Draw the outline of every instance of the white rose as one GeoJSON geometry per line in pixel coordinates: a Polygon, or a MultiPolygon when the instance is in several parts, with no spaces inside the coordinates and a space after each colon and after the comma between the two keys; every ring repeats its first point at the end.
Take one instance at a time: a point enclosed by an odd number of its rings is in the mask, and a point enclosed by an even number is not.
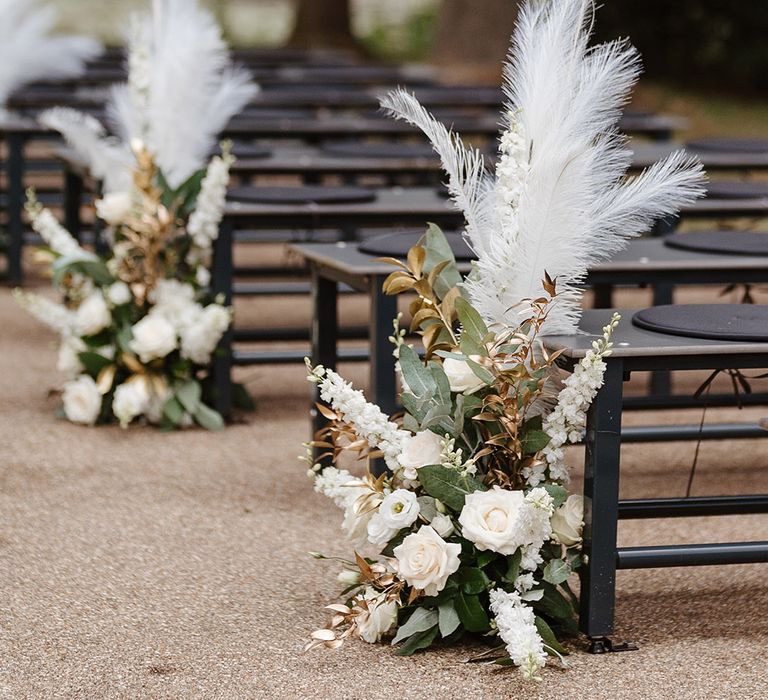
{"type": "Polygon", "coordinates": [[[201,365],[208,364],[211,356],[223,334],[230,324],[231,316],[230,310],[217,304],[211,304],[205,307],[196,319],[181,330],[181,352],[183,357],[201,365]]]}
{"type": "Polygon", "coordinates": [[[133,296],[129,287],[125,282],[117,281],[112,284],[107,290],[107,297],[110,303],[115,306],[121,306],[127,304],[132,300],[133,296]]]}
{"type": "Polygon", "coordinates": [[[552,532],[553,539],[567,547],[571,547],[581,543],[582,539],[584,501],[582,496],[573,494],[555,511],[551,518],[552,532]]]}
{"type": "Polygon", "coordinates": [[[89,375],[82,375],[76,379],[70,381],[65,384],[62,396],[65,416],[70,422],[90,425],[94,425],[101,411],[102,397],[94,380],[89,375]]]}
{"type": "Polygon", "coordinates": [[[513,554],[520,546],[531,543],[526,535],[525,518],[527,507],[523,491],[506,491],[495,485],[491,491],[477,491],[466,496],[464,506],[459,517],[459,522],[462,526],[462,535],[474,544],[480,550],[488,550],[507,555],[513,554]]]}
{"type": "Polygon", "coordinates": [[[75,327],[78,333],[82,336],[91,336],[96,334],[111,324],[111,315],[107,304],[101,291],[94,291],[87,296],[80,304],[75,313],[75,327]]]}
{"type": "Polygon", "coordinates": [[[449,516],[442,513],[437,513],[430,522],[431,527],[443,538],[449,537],[455,530],[453,523],[449,516]]]}
{"type": "Polygon", "coordinates": [[[368,541],[375,545],[383,546],[400,530],[409,526],[418,518],[420,507],[415,493],[404,489],[398,489],[384,497],[377,511],[371,518],[367,525],[368,541]]]}
{"type": "Polygon", "coordinates": [[[83,370],[83,366],[79,359],[78,354],[86,350],[86,345],[80,338],[72,336],[66,336],[62,338],[59,348],[57,363],[57,369],[62,372],[72,377],[80,374],[83,370]]]}
{"type": "Polygon", "coordinates": [[[95,202],[96,209],[98,216],[108,224],[113,226],[122,223],[127,217],[131,211],[132,207],[132,198],[130,192],[113,192],[106,195],[95,202]]]}
{"type": "Polygon", "coordinates": [[[449,576],[460,567],[459,555],[461,550],[461,544],[445,542],[431,526],[425,525],[416,533],[408,535],[399,546],[394,549],[394,554],[398,562],[399,577],[418,590],[423,590],[426,596],[433,596],[443,589],[449,576]]]}
{"type": "MultiPolygon", "coordinates": [[[[427,465],[440,464],[442,451],[441,438],[430,430],[422,430],[404,440],[401,454],[397,456],[398,463],[407,470],[413,470],[427,465]]],[[[409,476],[410,479],[416,476],[409,476]]]]}
{"type": "Polygon", "coordinates": [[[462,393],[472,393],[486,385],[481,378],[477,377],[466,362],[453,358],[445,358],[443,361],[443,370],[449,381],[451,391],[462,393]]]}
{"type": "Polygon", "coordinates": [[[161,315],[151,312],[132,327],[133,338],[130,343],[130,347],[139,357],[142,362],[148,362],[154,359],[165,357],[177,347],[176,331],[173,325],[161,315]]]}
{"type": "Polygon", "coordinates": [[[112,410],[123,428],[127,428],[132,420],[145,412],[148,408],[151,396],[147,381],[143,376],[128,381],[118,386],[115,391],[112,403],[112,410]]]}
{"type": "Polygon", "coordinates": [[[398,608],[396,600],[387,600],[386,596],[377,592],[373,588],[368,588],[363,595],[364,607],[360,603],[356,606],[360,611],[354,618],[356,631],[362,639],[369,643],[375,643],[394,627],[397,621],[397,612],[398,608]]]}

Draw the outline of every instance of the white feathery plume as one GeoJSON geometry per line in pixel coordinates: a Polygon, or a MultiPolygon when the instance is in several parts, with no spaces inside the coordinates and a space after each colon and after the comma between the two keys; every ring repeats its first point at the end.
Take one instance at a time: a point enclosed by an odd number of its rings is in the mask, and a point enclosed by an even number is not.
{"type": "Polygon", "coordinates": [[[172,187],[177,187],[205,163],[218,136],[232,117],[251,100],[258,90],[247,70],[231,66],[227,48],[213,14],[190,0],[153,0],[153,13],[144,17],[134,29],[131,41],[131,57],[142,56],[142,60],[129,61],[130,84],[116,90],[113,96],[111,114],[122,137],[127,141],[139,137],[156,156],[158,164],[172,187]]]}
{"type": "Polygon", "coordinates": [[[415,96],[402,89],[398,89],[381,98],[381,107],[387,110],[390,116],[406,121],[422,130],[429,139],[435,151],[440,157],[442,166],[448,177],[447,184],[451,198],[457,208],[464,213],[468,230],[479,237],[488,227],[490,222],[485,219],[489,211],[483,205],[490,180],[485,168],[483,154],[475,148],[465,146],[459,135],[449,130],[429,113],[418,101],[415,96]]]}
{"type": "MultiPolygon", "coordinates": [[[[624,179],[632,156],[617,128],[620,112],[640,72],[637,52],[623,41],[588,48],[593,12],[592,0],[528,0],[521,8],[504,75],[504,90],[508,99],[495,179],[470,174],[469,191],[475,193],[472,199],[453,198],[468,220],[466,236],[477,257],[475,271],[464,285],[473,303],[489,323],[517,324],[521,300],[542,296],[544,272],[558,279],[558,294],[542,330],[546,334],[575,332],[581,311],[581,285],[591,265],[614,254],[659,217],[671,214],[703,194],[703,172],[698,161],[677,152],[634,179],[624,179]]],[[[421,127],[444,159],[445,143],[434,143],[439,132],[431,122],[414,119],[415,105],[388,97],[383,104],[397,115],[421,127]]],[[[460,183],[454,189],[466,190],[468,185],[460,183]]],[[[465,176],[460,170],[455,177],[460,180],[465,176]]]]}
{"type": "Polygon", "coordinates": [[[75,149],[88,160],[96,176],[105,179],[105,193],[124,190],[130,187],[133,159],[129,145],[138,140],[151,151],[170,186],[176,188],[206,163],[219,134],[230,120],[258,91],[248,71],[231,65],[226,44],[212,14],[199,6],[198,0],[153,0],[152,11],[134,19],[129,37],[128,82],[113,87],[107,110],[112,127],[120,140],[105,138],[105,131],[96,120],[67,109],[45,113],[41,121],[60,131],[75,149]]]}
{"type": "Polygon", "coordinates": [[[0,111],[11,93],[26,83],[42,79],[61,79],[75,77],[83,72],[86,62],[95,58],[104,51],[100,43],[90,38],[77,36],[50,36],[58,15],[52,6],[40,6],[37,0],[0,0],[0,111]]]}
{"type": "Polygon", "coordinates": [[[46,111],[38,116],[38,122],[61,133],[78,155],[86,160],[92,175],[103,182],[105,192],[125,191],[131,187],[131,168],[134,160],[129,148],[114,137],[108,136],[102,124],[95,118],[72,109],[58,107],[46,111]]]}

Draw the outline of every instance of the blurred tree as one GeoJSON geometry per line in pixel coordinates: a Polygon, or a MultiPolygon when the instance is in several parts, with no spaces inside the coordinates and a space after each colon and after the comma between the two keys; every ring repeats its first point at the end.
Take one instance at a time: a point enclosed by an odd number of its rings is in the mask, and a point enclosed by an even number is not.
{"type": "Polygon", "coordinates": [[[350,5],[349,0],[299,0],[294,28],[288,44],[296,47],[312,49],[343,49],[360,52],[361,48],[352,32],[350,5]]]}
{"type": "Polygon", "coordinates": [[[438,17],[434,43],[429,61],[443,67],[448,77],[454,80],[473,82],[480,81],[498,85],[501,74],[501,65],[506,55],[517,14],[519,0],[443,0],[438,17]]]}
{"type": "Polygon", "coordinates": [[[602,40],[628,36],[641,53],[648,77],[689,87],[748,92],[768,89],[768,2],[734,2],[730,0],[648,0],[609,0],[597,13],[597,38],[602,40]]]}

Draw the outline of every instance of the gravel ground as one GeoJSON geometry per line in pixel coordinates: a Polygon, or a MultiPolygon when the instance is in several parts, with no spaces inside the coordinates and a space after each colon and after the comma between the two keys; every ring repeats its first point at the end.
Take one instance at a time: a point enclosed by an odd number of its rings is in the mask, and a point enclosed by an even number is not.
{"type": "MultiPolygon", "coordinates": [[[[4,370],[0,380],[0,698],[420,698],[634,698],[761,699],[766,697],[768,640],[766,565],[619,572],[616,635],[639,643],[638,652],[591,657],[578,642],[564,671],[553,665],[539,684],[522,684],[515,672],[462,663],[477,647],[449,648],[400,660],[389,647],[352,642],[339,651],[300,652],[308,632],[324,623],[323,605],[334,600],[336,568],[326,562],[314,562],[305,552],[347,553],[339,537],[339,513],[313,490],[295,457],[307,435],[308,389],[299,367],[257,368],[244,373],[259,407],[247,422],[215,435],[196,430],[170,435],[149,429],[81,428],[56,420],[47,390],[58,383],[51,335],[16,307],[7,289],[0,290],[0,349],[4,370]]],[[[766,442],[704,443],[695,489],[696,494],[768,492],[766,442]]],[[[620,544],[768,539],[768,516],[622,522],[620,544]]],[[[675,495],[683,490],[693,451],[693,444],[626,446],[621,490],[624,496],[675,495]]],[[[267,322],[288,312],[307,314],[299,302],[270,303],[268,307],[238,310],[267,322]]],[[[630,422],[697,419],[679,413],[630,415],[630,422]]],[[[349,317],[361,316],[362,305],[349,299],[349,317]]],[[[348,367],[351,378],[363,379],[364,367],[348,367]]]]}

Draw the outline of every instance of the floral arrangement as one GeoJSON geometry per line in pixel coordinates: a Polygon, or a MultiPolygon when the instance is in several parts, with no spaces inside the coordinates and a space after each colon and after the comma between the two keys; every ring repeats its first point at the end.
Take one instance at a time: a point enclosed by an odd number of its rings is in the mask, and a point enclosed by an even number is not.
{"type": "MultiPolygon", "coordinates": [[[[230,167],[234,161],[229,144],[223,144],[223,153],[208,160],[218,132],[257,90],[245,71],[230,66],[227,50],[211,13],[186,0],[154,0],[151,12],[134,20],[128,59],[128,84],[114,87],[110,107],[119,137],[109,136],[99,121],[71,110],[53,109],[40,119],[60,131],[89,164],[92,175],[102,181],[104,196],[95,203],[97,214],[106,224],[107,252],[100,254],[85,250],[30,193],[27,208],[33,227],[47,244],[40,257],[50,264],[54,284],[64,295],[61,305],[38,296],[17,292],[18,301],[60,334],[58,367],[69,376],[63,388],[63,412],[70,421],[87,425],[117,420],[123,428],[139,417],[168,429],[196,423],[212,430],[223,427],[222,417],[211,408],[215,398],[210,373],[213,353],[231,323],[231,310],[212,297],[209,289],[213,242],[217,238],[224,207],[230,167]]],[[[235,395],[247,406],[247,395],[241,388],[235,395]]]]}
{"type": "Polygon", "coordinates": [[[393,115],[421,127],[442,159],[453,201],[466,217],[465,237],[476,256],[469,278],[462,280],[444,235],[432,225],[404,261],[388,260],[397,267],[384,284],[386,294],[410,294],[410,331],[420,337],[423,355],[408,343],[397,318],[392,338],[402,385],[402,414],[389,418],[333,370],[308,364],[309,380],[316,384],[326,425],[308,445],[307,459],[315,490],[331,498],[344,512],[342,527],[355,551],[351,558],[341,559],[344,602],[327,606],[333,614],[327,627],[313,632],[307,647],[336,647],[352,636],[372,643],[390,635],[402,655],[476,633],[498,643],[480,658],[518,667],[526,679],[537,679],[548,658],[567,655],[562,637],[575,633],[578,599],[568,581],[581,565],[582,497],[569,493],[565,446],[582,440],[588,408],[601,385],[617,314],[566,380],[558,373],[556,353],[548,355],[539,339],[548,334],[577,333],[582,284],[590,265],[620,249],[628,238],[703,193],[701,165],[678,152],[632,180],[625,178],[631,155],[616,128],[621,106],[639,73],[637,53],[622,41],[588,48],[592,4],[583,0],[528,1],[522,5],[505,74],[506,109],[495,172],[487,170],[482,155],[436,121],[411,95],[397,90],[381,102],[393,115]],[[387,469],[361,472],[354,465],[381,458],[387,469]]]}
{"type": "Polygon", "coordinates": [[[211,245],[218,232],[229,169],[233,159],[227,147],[204,171],[195,174],[176,191],[166,186],[151,154],[137,145],[133,189],[126,193],[113,193],[96,202],[100,216],[108,223],[112,244],[104,257],[85,250],[30,193],[27,209],[34,227],[48,246],[37,257],[49,261],[54,281],[64,296],[63,305],[17,290],[17,299],[37,317],[60,333],[58,368],[69,376],[63,390],[63,410],[67,420],[88,425],[117,419],[123,428],[141,416],[168,429],[197,423],[212,430],[223,427],[222,417],[210,407],[213,395],[210,380],[210,359],[231,320],[231,310],[209,298],[211,245]]]}

